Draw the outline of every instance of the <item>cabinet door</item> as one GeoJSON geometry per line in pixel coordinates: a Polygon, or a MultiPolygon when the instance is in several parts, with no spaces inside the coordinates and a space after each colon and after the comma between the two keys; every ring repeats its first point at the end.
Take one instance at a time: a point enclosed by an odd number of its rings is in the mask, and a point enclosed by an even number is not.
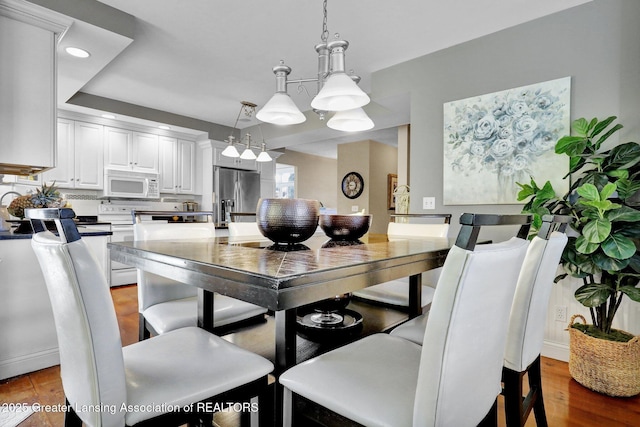
{"type": "Polygon", "coordinates": [[[193,194],[195,190],[195,143],[190,141],[180,140],[178,142],[178,154],[177,159],[179,163],[177,169],[179,174],[178,180],[179,192],[186,194],[193,194]]]}
{"type": "Polygon", "coordinates": [[[131,169],[132,166],[131,155],[132,132],[118,128],[106,127],[104,129],[104,153],[105,167],[119,169],[131,169]]]}
{"type": "Polygon", "coordinates": [[[159,153],[158,136],[156,135],[138,132],[134,132],[133,135],[132,154],[133,164],[133,169],[148,172],[159,172],[159,153]]]}
{"type": "Polygon", "coordinates": [[[55,181],[58,188],[74,188],[74,121],[65,119],[58,119],[57,126],[57,158],[56,167],[43,173],[43,178],[44,182],[50,182],[55,181]]]}
{"type": "Polygon", "coordinates": [[[168,193],[176,193],[178,185],[177,180],[178,174],[176,170],[177,162],[176,155],[178,152],[177,146],[178,142],[176,138],[161,136],[159,138],[159,153],[160,191],[168,193]]]}
{"type": "Polygon", "coordinates": [[[104,156],[103,139],[104,131],[102,125],[82,122],[75,122],[75,187],[87,189],[102,189],[104,178],[104,156]]]}

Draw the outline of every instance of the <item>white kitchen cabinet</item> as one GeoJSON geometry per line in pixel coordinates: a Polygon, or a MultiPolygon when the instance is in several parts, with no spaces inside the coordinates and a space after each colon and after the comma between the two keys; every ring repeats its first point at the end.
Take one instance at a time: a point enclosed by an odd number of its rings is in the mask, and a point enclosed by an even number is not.
{"type": "Polygon", "coordinates": [[[98,190],[103,188],[104,170],[103,125],[76,121],[65,119],[58,119],[58,145],[57,154],[58,160],[57,167],[43,174],[45,182],[55,181],[57,186],[61,188],[72,188],[98,190]]]}
{"type": "Polygon", "coordinates": [[[164,193],[187,194],[193,194],[195,191],[195,142],[164,136],[159,136],[159,145],[160,151],[159,155],[160,177],[160,191],[164,193]]]}
{"type": "Polygon", "coordinates": [[[58,18],[45,9],[25,2],[12,2],[0,6],[0,173],[38,173],[55,165],[56,91],[56,51],[57,35],[66,29],[66,23],[56,22],[58,18]]]}
{"type": "Polygon", "coordinates": [[[249,160],[238,158],[240,157],[234,158],[228,157],[221,154],[224,149],[219,147],[214,147],[214,165],[217,166],[229,167],[231,168],[249,170],[257,170],[257,162],[254,160],[249,160]]]}
{"type": "Polygon", "coordinates": [[[159,149],[158,136],[153,134],[146,133],[111,127],[104,127],[104,147],[105,167],[126,170],[134,170],[146,172],[159,172],[159,149]]]}

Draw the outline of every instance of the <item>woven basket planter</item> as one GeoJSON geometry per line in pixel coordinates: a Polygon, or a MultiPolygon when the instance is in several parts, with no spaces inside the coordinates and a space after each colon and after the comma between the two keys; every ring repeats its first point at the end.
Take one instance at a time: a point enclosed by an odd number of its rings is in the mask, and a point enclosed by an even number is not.
{"type": "Polygon", "coordinates": [[[585,325],[587,320],[581,315],[573,315],[569,323],[570,345],[569,370],[571,375],[577,382],[590,389],[607,395],[621,397],[635,396],[640,393],[640,341],[638,336],[625,343],[605,340],[592,337],[573,327],[574,319],[581,319],[585,325]]]}

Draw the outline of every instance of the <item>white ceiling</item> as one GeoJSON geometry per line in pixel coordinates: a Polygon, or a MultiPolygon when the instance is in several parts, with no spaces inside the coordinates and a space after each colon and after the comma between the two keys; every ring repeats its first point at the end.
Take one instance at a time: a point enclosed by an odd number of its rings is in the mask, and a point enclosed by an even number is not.
{"type": "MultiPolygon", "coordinates": [[[[77,70],[87,66],[79,60],[60,59],[61,96],[67,98],[77,91],[233,127],[242,100],[253,102],[260,108],[271,96],[275,88],[275,80],[271,70],[281,59],[292,68],[291,78],[308,78],[317,75],[317,61],[314,46],[319,43],[322,29],[322,0],[191,0],[187,2],[171,0],[102,0],[101,2],[136,17],[133,40],[117,35],[111,38],[100,36],[104,43],[91,43],[92,26],[79,23],[62,41],[67,44],[88,44],[94,63],[91,72],[82,73],[77,70]]],[[[451,0],[446,2],[430,0],[352,0],[328,2],[328,27],[331,38],[336,32],[351,43],[346,53],[346,67],[362,77],[360,85],[368,93],[371,89],[371,74],[378,70],[589,1],[585,0],[451,0]]],[[[373,93],[373,103],[365,108],[376,124],[375,130],[362,134],[347,134],[309,123],[299,125],[301,132],[292,136],[275,138],[277,131],[273,125],[263,123],[262,130],[270,148],[288,148],[335,158],[335,144],[367,139],[393,144],[396,140],[395,126],[409,122],[409,99],[378,100],[373,93]]],[[[289,85],[289,92],[302,111],[309,110],[310,97],[304,93],[298,94],[294,85],[289,85]]],[[[253,122],[239,122],[238,128],[257,124],[253,122]]],[[[315,85],[309,84],[309,91],[313,96],[315,85]]],[[[306,122],[318,120],[312,113],[306,122]]],[[[62,104],[61,108],[78,109],[62,104]]]]}

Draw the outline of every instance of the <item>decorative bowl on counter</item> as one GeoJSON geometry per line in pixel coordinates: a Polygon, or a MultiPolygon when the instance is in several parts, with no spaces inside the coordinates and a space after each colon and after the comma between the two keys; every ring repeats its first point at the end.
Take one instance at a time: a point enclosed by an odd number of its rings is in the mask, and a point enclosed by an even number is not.
{"type": "Polygon", "coordinates": [[[322,214],[319,219],[320,226],[327,236],[334,240],[341,240],[354,241],[366,234],[370,226],[372,218],[372,214],[345,215],[332,214],[322,214]]]}
{"type": "Polygon", "coordinates": [[[314,234],[317,228],[320,205],[318,200],[265,198],[259,200],[257,208],[257,224],[260,231],[263,235],[277,244],[295,244],[306,240],[314,234]]]}

